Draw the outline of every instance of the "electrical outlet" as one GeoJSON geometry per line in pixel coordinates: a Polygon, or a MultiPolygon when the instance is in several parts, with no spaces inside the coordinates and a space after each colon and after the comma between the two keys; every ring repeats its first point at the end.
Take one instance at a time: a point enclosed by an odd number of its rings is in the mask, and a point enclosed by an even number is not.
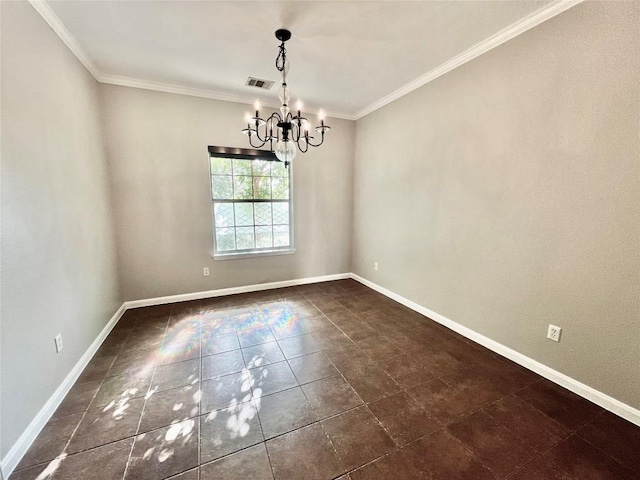
{"type": "Polygon", "coordinates": [[[205,276],[205,277],[210,275],[209,269],[210,268],[207,267],[203,268],[203,276],[205,276]]]}
{"type": "Polygon", "coordinates": [[[562,328],[554,325],[549,324],[548,329],[547,338],[552,340],[559,343],[561,334],[562,328]]]}
{"type": "Polygon", "coordinates": [[[379,268],[378,263],[379,262],[374,262],[374,270],[377,271],[378,271],[379,268]]]}
{"type": "Polygon", "coordinates": [[[63,343],[61,334],[58,334],[54,339],[56,349],[56,353],[60,353],[63,348],[63,343]]]}

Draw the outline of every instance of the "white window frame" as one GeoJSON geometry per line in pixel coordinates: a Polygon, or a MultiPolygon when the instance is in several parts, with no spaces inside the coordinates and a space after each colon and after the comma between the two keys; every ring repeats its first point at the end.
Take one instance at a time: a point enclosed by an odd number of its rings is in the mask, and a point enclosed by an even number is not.
{"type": "MultiPolygon", "coordinates": [[[[211,202],[212,233],[213,245],[213,249],[211,255],[215,260],[225,260],[251,258],[267,256],[294,254],[296,252],[294,240],[293,182],[292,167],[290,163],[287,168],[289,175],[289,197],[288,201],[289,209],[289,231],[290,245],[282,247],[262,248],[257,248],[242,250],[235,250],[224,252],[217,252],[216,237],[215,202],[220,200],[213,198],[213,175],[211,171],[211,157],[218,157],[233,159],[279,161],[274,153],[255,149],[233,148],[209,146],[207,161],[209,173],[209,194],[211,202]]],[[[236,202],[229,202],[233,204],[236,202]]]]}

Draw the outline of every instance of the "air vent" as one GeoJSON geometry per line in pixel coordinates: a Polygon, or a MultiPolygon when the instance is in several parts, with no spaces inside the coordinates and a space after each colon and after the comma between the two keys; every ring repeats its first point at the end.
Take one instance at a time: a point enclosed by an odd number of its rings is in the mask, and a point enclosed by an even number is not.
{"type": "Polygon", "coordinates": [[[270,81],[261,79],[259,79],[252,77],[248,77],[246,84],[248,86],[256,87],[259,88],[267,90],[271,89],[274,83],[274,81],[270,81]]]}

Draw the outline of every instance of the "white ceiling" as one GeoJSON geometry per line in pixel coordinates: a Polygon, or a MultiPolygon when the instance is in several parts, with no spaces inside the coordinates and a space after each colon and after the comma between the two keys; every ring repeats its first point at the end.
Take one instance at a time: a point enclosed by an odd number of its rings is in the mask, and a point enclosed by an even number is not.
{"type": "Polygon", "coordinates": [[[294,100],[302,99],[309,111],[321,106],[334,116],[357,118],[568,8],[580,0],[442,1],[80,1],[31,2],[100,81],[251,103],[258,96],[267,104],[277,105],[278,73],[274,66],[278,44],[273,32],[279,28],[289,28],[293,33],[286,47],[291,66],[289,81],[294,100]],[[244,86],[248,76],[277,81],[270,91],[244,86]]]}

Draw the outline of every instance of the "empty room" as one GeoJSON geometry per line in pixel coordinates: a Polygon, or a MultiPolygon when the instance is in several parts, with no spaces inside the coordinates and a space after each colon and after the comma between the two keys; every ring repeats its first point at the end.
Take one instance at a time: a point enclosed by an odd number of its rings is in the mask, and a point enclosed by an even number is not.
{"type": "Polygon", "coordinates": [[[0,0],[0,480],[640,480],[640,1],[559,0],[413,1],[268,1],[0,0]]]}

